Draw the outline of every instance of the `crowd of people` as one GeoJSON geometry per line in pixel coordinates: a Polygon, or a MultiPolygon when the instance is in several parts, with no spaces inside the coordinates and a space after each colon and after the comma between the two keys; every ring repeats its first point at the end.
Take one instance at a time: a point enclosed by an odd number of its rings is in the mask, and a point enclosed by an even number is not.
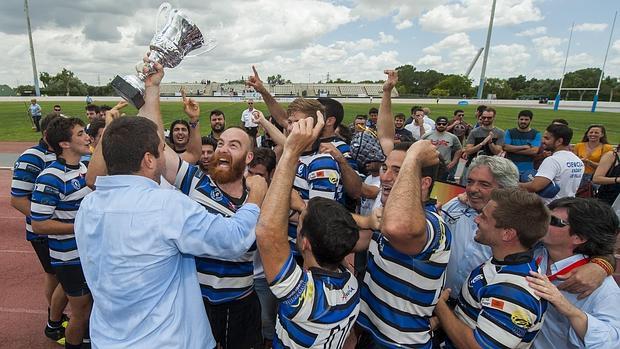
{"type": "Polygon", "coordinates": [[[241,126],[226,127],[226,115],[220,110],[209,111],[210,134],[201,137],[201,105],[183,95],[184,119],[174,120],[166,131],[162,119],[159,94],[164,67],[155,63],[156,72],[145,79],[145,103],[136,116],[121,116],[125,101],[104,111],[91,104],[85,107],[89,123],[54,112],[37,122],[43,138],[19,157],[14,168],[10,203],[26,217],[26,233],[45,271],[44,291],[49,306],[45,335],[68,348],[474,348],[619,348],[620,340],[620,290],[612,276],[615,269],[614,247],[619,227],[618,217],[612,208],[620,190],[618,153],[608,144],[603,125],[590,126],[581,143],[570,148],[573,132],[566,121],[558,118],[541,133],[530,126],[534,114],[527,109],[516,115],[517,127],[506,131],[494,126],[496,110],[481,105],[472,124],[467,122],[463,109],[431,120],[429,108],[412,107],[410,116],[392,113],[391,93],[398,81],[397,71],[387,70],[380,107],[356,117],[352,125],[343,125],[344,106],[332,98],[296,99],[284,108],[268,93],[255,68],[246,85],[261,95],[269,113],[256,109],[251,99],[240,117],[241,126]],[[465,193],[440,204],[430,196],[436,181],[462,183],[465,193]],[[461,159],[467,160],[462,174],[457,169],[461,159]]]}

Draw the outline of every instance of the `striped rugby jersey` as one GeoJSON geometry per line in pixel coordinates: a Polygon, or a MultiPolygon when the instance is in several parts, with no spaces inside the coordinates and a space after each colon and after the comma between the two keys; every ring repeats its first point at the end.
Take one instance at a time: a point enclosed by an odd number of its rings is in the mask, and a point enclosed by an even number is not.
{"type": "MultiPolygon", "coordinates": [[[[203,297],[213,304],[220,304],[242,298],[253,291],[254,257],[257,251],[255,242],[252,247],[240,258],[229,260],[211,257],[195,257],[199,283],[203,297]]],[[[244,185],[244,193],[242,197],[237,199],[231,197],[221,190],[213,180],[196,166],[183,161],[180,166],[175,182],[175,186],[192,199],[202,205],[208,212],[226,217],[232,216],[246,201],[248,192],[244,185]]]]}
{"type": "Polygon", "coordinates": [[[407,255],[396,250],[384,235],[374,231],[368,250],[368,263],[361,294],[361,307],[358,324],[370,333],[375,343],[388,347],[405,347],[432,348],[430,325],[430,319],[445,282],[445,271],[450,255],[451,233],[438,214],[426,210],[427,242],[422,251],[415,255],[407,255]]]}
{"type": "MultiPolygon", "coordinates": [[[[86,184],[86,166],[81,163],[77,165],[67,165],[60,159],[53,162],[41,172],[36,181],[31,201],[31,217],[33,221],[44,221],[50,219],[66,223],[73,223],[81,202],[84,197],[92,191],[86,184]]],[[[48,235],[51,261],[51,266],[70,265],[79,265],[80,261],[74,234],[48,235]]]]}
{"type": "MultiPolygon", "coordinates": [[[[479,345],[484,348],[529,348],[542,325],[545,311],[548,305],[547,301],[535,295],[525,278],[531,270],[541,273],[531,253],[513,254],[519,258],[513,262],[499,262],[492,258],[472,271],[462,289],[454,313],[473,330],[475,338],[479,345]]],[[[449,349],[454,347],[448,340],[446,344],[449,349]]]]}
{"type": "MultiPolygon", "coordinates": [[[[340,168],[338,164],[330,154],[321,154],[314,151],[309,151],[300,157],[297,164],[296,175],[294,179],[293,187],[300,195],[302,199],[306,202],[314,197],[323,197],[341,202],[343,193],[343,189],[341,183],[341,177],[340,168]]],[[[293,254],[297,255],[296,240],[297,226],[297,222],[289,222],[288,230],[289,242],[293,254]]]]}
{"type": "MultiPolygon", "coordinates": [[[[38,144],[24,151],[16,161],[14,165],[11,189],[11,195],[14,197],[27,197],[31,201],[31,196],[34,189],[37,176],[50,164],[56,160],[56,154],[52,151],[48,150],[47,144],[41,139],[38,144]]],[[[31,220],[30,216],[26,216],[26,239],[29,241],[39,237],[47,237],[44,235],[38,235],[33,233],[31,225],[31,220]]]]}
{"type": "Polygon", "coordinates": [[[291,252],[282,269],[271,283],[270,288],[278,301],[278,313],[276,323],[276,333],[273,342],[274,349],[285,348],[322,348],[341,349],[359,313],[359,290],[356,278],[345,268],[341,267],[339,273],[316,268],[305,271],[297,265],[291,252]]]}

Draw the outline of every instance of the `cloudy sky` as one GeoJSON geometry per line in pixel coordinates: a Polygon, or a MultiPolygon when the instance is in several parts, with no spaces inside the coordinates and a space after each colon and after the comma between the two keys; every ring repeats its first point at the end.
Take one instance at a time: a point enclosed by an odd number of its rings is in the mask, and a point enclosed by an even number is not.
{"type": "MultiPolygon", "coordinates": [[[[181,7],[203,32],[211,34],[219,42],[216,49],[202,56],[185,59],[178,68],[167,70],[165,81],[233,80],[248,75],[254,63],[263,77],[277,73],[296,82],[325,80],[326,76],[351,80],[382,79],[384,69],[410,63],[420,69],[434,69],[442,72],[463,74],[479,48],[484,44],[492,0],[270,0],[172,0],[173,7],[181,7]]],[[[88,84],[107,83],[117,74],[130,73],[147,48],[154,31],[156,12],[161,1],[141,0],[126,2],[106,0],[30,0],[30,12],[38,70],[55,74],[65,66],[88,84]]],[[[576,22],[568,66],[569,70],[602,65],[614,12],[620,9],[620,2],[612,0],[498,0],[487,75],[493,77],[506,77],[523,74],[529,77],[560,77],[571,24],[576,22]]],[[[0,55],[0,84],[16,85],[33,83],[22,0],[1,0],[0,5],[0,42],[5,50],[0,55]]],[[[606,72],[620,78],[620,23],[617,24],[606,72]]],[[[481,59],[470,76],[478,81],[481,59]]]]}

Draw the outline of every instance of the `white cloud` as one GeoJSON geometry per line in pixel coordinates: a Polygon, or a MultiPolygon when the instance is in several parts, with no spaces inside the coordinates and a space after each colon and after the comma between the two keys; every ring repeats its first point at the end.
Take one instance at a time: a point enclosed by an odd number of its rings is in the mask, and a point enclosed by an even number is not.
{"type": "Polygon", "coordinates": [[[380,32],[379,35],[379,42],[383,44],[391,44],[398,43],[398,40],[394,38],[394,36],[387,34],[383,33],[385,32],[380,32]]]}
{"type": "Polygon", "coordinates": [[[517,75],[523,72],[529,62],[531,56],[528,52],[529,50],[524,45],[518,44],[500,44],[491,47],[489,62],[488,76],[499,77],[507,77],[517,75]]]}
{"type": "MultiPolygon", "coordinates": [[[[438,6],[427,12],[421,16],[419,21],[422,28],[427,31],[446,33],[451,33],[484,28],[488,27],[491,9],[491,2],[487,0],[464,0],[461,2],[438,6]]],[[[534,0],[504,0],[497,2],[494,23],[495,26],[506,26],[538,21],[544,18],[539,8],[534,4],[534,0]]]]}
{"type": "Polygon", "coordinates": [[[547,28],[543,26],[528,29],[520,32],[516,34],[516,36],[525,37],[532,37],[544,34],[546,34],[547,30],[547,28]]]}
{"type": "Polygon", "coordinates": [[[468,34],[460,32],[452,34],[432,45],[423,48],[422,51],[425,55],[416,61],[416,64],[426,68],[434,69],[446,73],[455,73],[462,74],[466,69],[468,65],[474,57],[477,51],[476,47],[472,44],[468,34]],[[444,57],[448,58],[444,62],[444,57]]]}
{"type": "Polygon", "coordinates": [[[413,22],[412,22],[409,20],[403,20],[396,24],[395,28],[399,30],[403,30],[409,28],[413,26],[413,22]]]}
{"type": "Polygon", "coordinates": [[[583,24],[578,24],[574,26],[574,31],[578,32],[597,31],[604,31],[608,26],[608,24],[604,23],[581,23],[583,24]]]}
{"type": "Polygon", "coordinates": [[[567,39],[555,37],[543,36],[541,37],[533,38],[532,41],[533,44],[538,47],[555,47],[560,45],[567,41],[567,39]]]}
{"type": "Polygon", "coordinates": [[[620,40],[617,40],[613,43],[612,48],[613,49],[617,51],[620,52],[620,40]]]}

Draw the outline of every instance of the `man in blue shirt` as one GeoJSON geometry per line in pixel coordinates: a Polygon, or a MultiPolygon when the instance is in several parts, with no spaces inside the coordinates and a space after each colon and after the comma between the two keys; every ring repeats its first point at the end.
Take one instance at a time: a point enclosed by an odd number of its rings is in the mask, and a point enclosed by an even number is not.
{"type": "MultiPolygon", "coordinates": [[[[91,286],[94,302],[91,318],[91,337],[95,348],[165,347],[170,348],[214,348],[215,344],[203,307],[193,255],[225,256],[234,259],[245,253],[254,241],[253,230],[266,189],[266,182],[260,177],[247,178],[246,184],[251,190],[246,203],[230,219],[209,213],[200,205],[178,191],[159,188],[158,184],[169,160],[179,156],[165,146],[162,130],[153,122],[144,118],[122,117],[107,126],[100,148],[110,175],[97,178],[95,192],[85,200],[76,220],[76,236],[81,250],[85,276],[91,286]]],[[[159,93],[147,93],[146,106],[151,98],[159,98],[159,93]]],[[[148,90],[158,86],[147,85],[148,90]]]]}
{"type": "Polygon", "coordinates": [[[618,218],[609,206],[597,200],[577,198],[563,198],[551,202],[549,206],[552,216],[548,231],[543,239],[544,247],[536,250],[542,274],[535,274],[527,278],[537,294],[551,303],[541,330],[534,342],[534,348],[620,348],[620,313],[617,307],[620,302],[620,289],[612,276],[608,276],[594,292],[585,298],[579,298],[574,294],[557,290],[557,276],[568,273],[577,266],[588,262],[592,256],[612,254],[618,231],[618,218]]]}
{"type": "Polygon", "coordinates": [[[29,107],[29,112],[33,120],[34,125],[36,129],[36,133],[41,131],[40,126],[40,122],[42,114],[41,106],[37,103],[36,99],[32,99],[31,101],[31,105],[29,107]]]}
{"type": "Polygon", "coordinates": [[[533,113],[529,110],[521,110],[518,115],[517,128],[510,129],[505,132],[503,149],[506,151],[506,157],[515,163],[520,173],[533,169],[533,160],[541,144],[542,137],[540,132],[530,127],[530,124],[533,118],[533,113]]]}
{"type": "Polygon", "coordinates": [[[541,327],[548,303],[530,288],[526,279],[530,271],[539,271],[531,249],[538,240],[545,234],[550,217],[549,212],[538,196],[515,188],[494,190],[489,201],[476,219],[478,227],[475,238],[480,243],[490,246],[493,254],[492,258],[472,271],[462,288],[455,312],[446,304],[449,294],[449,289],[444,290],[435,309],[435,313],[439,319],[441,326],[447,335],[446,348],[528,348],[541,327]],[[514,212],[520,212],[519,216],[514,216],[514,212]]]}

